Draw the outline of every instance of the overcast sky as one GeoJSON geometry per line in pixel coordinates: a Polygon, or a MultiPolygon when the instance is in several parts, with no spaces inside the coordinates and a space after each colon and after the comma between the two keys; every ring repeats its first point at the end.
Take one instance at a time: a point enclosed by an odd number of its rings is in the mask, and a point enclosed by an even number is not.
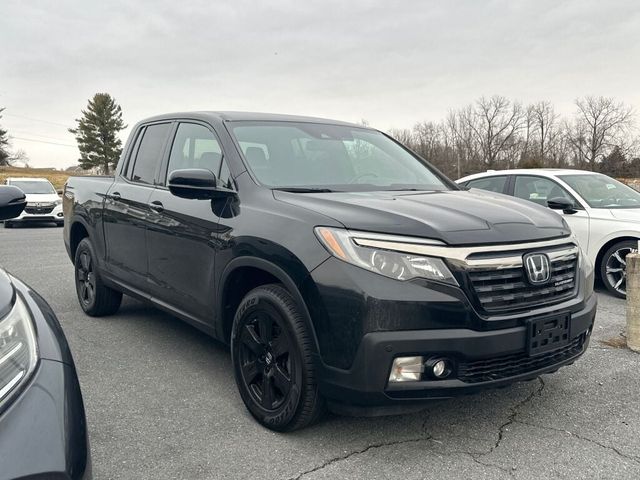
{"type": "Polygon", "coordinates": [[[366,119],[376,128],[411,127],[416,121],[442,118],[450,108],[463,106],[482,95],[500,94],[525,102],[549,99],[561,113],[572,113],[574,98],[589,94],[612,96],[638,108],[640,104],[640,7],[637,1],[540,0],[524,1],[392,1],[272,0],[266,3],[247,0],[219,1],[130,0],[73,1],[0,0],[0,107],[6,107],[0,124],[10,132],[14,149],[25,149],[33,166],[65,167],[77,163],[78,153],[73,136],[66,131],[95,92],[110,92],[121,105],[128,125],[153,114],[184,110],[241,110],[301,114],[355,121],[366,119]]]}

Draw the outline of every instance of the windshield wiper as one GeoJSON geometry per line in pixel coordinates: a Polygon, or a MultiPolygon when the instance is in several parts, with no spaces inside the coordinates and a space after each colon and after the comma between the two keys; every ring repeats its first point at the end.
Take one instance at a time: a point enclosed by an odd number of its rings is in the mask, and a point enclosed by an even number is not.
{"type": "Polygon", "coordinates": [[[327,188],[300,187],[279,187],[271,189],[273,190],[283,191],[287,192],[296,193],[331,193],[335,191],[327,188]]]}

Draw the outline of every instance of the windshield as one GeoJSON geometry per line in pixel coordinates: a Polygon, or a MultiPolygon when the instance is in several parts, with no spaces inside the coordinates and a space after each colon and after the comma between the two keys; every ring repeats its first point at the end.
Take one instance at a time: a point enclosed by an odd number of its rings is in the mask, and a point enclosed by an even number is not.
{"type": "Polygon", "coordinates": [[[377,131],[355,127],[310,123],[270,122],[231,122],[230,127],[240,146],[249,168],[260,183],[273,188],[290,189],[301,192],[317,190],[328,191],[408,190],[447,190],[451,188],[445,181],[420,160],[396,143],[377,131]]]}
{"type": "Polygon", "coordinates": [[[26,194],[56,194],[56,191],[50,182],[46,181],[17,180],[9,180],[8,184],[15,186],[19,188],[26,194]]]}
{"type": "Polygon", "coordinates": [[[612,178],[602,174],[588,174],[586,175],[564,175],[558,176],[562,179],[576,191],[588,204],[591,208],[607,208],[611,209],[622,208],[640,208],[640,193],[635,190],[612,178]]]}

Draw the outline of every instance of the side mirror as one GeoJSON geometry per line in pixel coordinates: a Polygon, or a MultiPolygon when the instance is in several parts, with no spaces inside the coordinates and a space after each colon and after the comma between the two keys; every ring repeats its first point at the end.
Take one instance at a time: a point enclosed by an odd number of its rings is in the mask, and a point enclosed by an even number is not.
{"type": "Polygon", "coordinates": [[[560,197],[555,197],[557,198],[548,199],[547,202],[548,207],[554,210],[562,210],[566,214],[573,214],[577,212],[574,203],[570,200],[566,198],[560,197]]]}
{"type": "Polygon", "coordinates": [[[168,188],[173,195],[183,198],[194,199],[216,199],[234,193],[233,191],[219,186],[214,173],[206,169],[180,169],[170,173],[168,181],[168,188]]]}
{"type": "Polygon", "coordinates": [[[26,206],[27,202],[26,197],[22,190],[17,187],[9,185],[0,186],[0,220],[8,220],[16,217],[20,215],[26,206]]]}

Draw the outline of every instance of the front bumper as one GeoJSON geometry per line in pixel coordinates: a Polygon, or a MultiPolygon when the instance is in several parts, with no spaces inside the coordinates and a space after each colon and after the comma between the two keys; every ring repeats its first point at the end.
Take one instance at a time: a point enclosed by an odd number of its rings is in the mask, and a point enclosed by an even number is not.
{"type": "Polygon", "coordinates": [[[47,303],[35,292],[12,276],[11,281],[28,306],[36,327],[40,359],[34,374],[24,386],[0,408],[0,480],[18,478],[88,479],[92,477],[91,461],[84,406],[75,367],[65,338],[56,317],[47,303]]]}
{"type": "Polygon", "coordinates": [[[321,392],[331,401],[354,406],[375,406],[394,405],[427,399],[442,399],[483,389],[503,386],[513,382],[531,379],[572,363],[586,351],[596,312],[597,296],[593,295],[585,301],[581,310],[572,313],[570,344],[574,344],[574,349],[566,348],[563,355],[548,354],[547,361],[533,362],[526,359],[526,326],[521,326],[485,331],[478,331],[464,328],[371,332],[364,335],[350,370],[333,368],[325,365],[321,365],[320,386],[321,392]],[[451,379],[439,380],[426,380],[388,384],[388,378],[394,357],[411,355],[446,356],[461,363],[494,362],[502,360],[522,361],[523,369],[510,368],[510,374],[493,380],[477,381],[464,381],[456,377],[455,371],[451,379]]]}
{"type": "Polygon", "coordinates": [[[63,222],[64,220],[62,205],[56,205],[49,213],[45,210],[41,213],[27,213],[26,210],[21,213],[20,216],[10,220],[11,223],[30,222],[63,222]]]}

